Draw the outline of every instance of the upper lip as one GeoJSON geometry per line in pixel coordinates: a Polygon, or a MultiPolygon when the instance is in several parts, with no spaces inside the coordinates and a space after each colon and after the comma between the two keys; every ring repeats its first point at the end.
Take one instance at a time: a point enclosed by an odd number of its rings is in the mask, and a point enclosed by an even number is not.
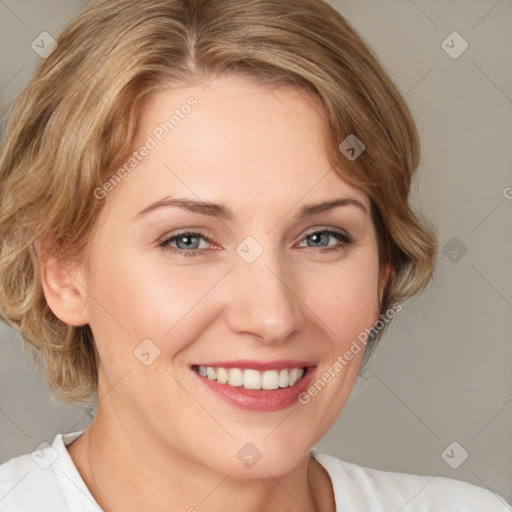
{"type": "Polygon", "coordinates": [[[270,370],[280,370],[286,368],[303,368],[316,365],[310,361],[302,360],[292,360],[290,359],[286,360],[269,361],[243,360],[220,361],[203,363],[193,365],[193,366],[214,367],[230,368],[253,369],[261,371],[270,370]]]}

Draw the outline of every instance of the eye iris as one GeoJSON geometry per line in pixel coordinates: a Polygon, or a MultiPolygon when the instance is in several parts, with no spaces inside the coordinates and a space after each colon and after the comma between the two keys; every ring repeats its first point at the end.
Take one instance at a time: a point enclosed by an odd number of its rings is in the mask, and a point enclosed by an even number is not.
{"type": "Polygon", "coordinates": [[[195,239],[197,243],[200,239],[196,236],[186,235],[181,235],[176,241],[178,248],[182,249],[182,248],[186,249],[189,248],[196,249],[199,247],[195,246],[199,244],[195,243],[197,244],[192,244],[192,240],[195,239]],[[180,247],[180,241],[183,241],[181,240],[186,240],[184,247],[180,247]],[[194,247],[191,246],[194,245],[194,247]]]}
{"type": "Polygon", "coordinates": [[[314,241],[313,242],[314,244],[319,242],[320,241],[320,237],[325,237],[324,240],[325,243],[328,243],[329,237],[330,236],[326,233],[317,233],[310,235],[310,237],[309,238],[314,241]]]}

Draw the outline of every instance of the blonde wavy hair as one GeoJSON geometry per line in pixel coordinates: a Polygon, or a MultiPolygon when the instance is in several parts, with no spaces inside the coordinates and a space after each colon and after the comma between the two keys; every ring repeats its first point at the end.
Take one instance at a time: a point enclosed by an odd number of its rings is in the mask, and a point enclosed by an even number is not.
{"type": "MultiPolygon", "coordinates": [[[[67,256],[80,255],[86,248],[104,203],[93,194],[129,156],[144,101],[159,88],[209,82],[222,73],[234,73],[271,86],[291,86],[307,92],[322,102],[326,124],[325,149],[336,173],[369,196],[378,237],[381,266],[389,262],[391,271],[381,305],[381,312],[421,292],[432,277],[438,243],[433,228],[408,202],[412,177],[419,163],[420,151],[418,134],[410,112],[398,90],[366,44],[339,13],[321,0],[132,0],[93,0],[64,30],[52,55],[41,60],[32,78],[13,103],[5,137],[0,147],[0,318],[21,333],[44,362],[46,377],[54,396],[73,405],[91,405],[97,391],[97,356],[90,326],[69,326],[58,319],[47,306],[40,276],[41,240],[52,239],[55,251],[67,256]],[[366,150],[352,163],[337,147],[351,133],[365,143],[366,150]]],[[[367,343],[366,362],[383,329],[367,343]]]]}

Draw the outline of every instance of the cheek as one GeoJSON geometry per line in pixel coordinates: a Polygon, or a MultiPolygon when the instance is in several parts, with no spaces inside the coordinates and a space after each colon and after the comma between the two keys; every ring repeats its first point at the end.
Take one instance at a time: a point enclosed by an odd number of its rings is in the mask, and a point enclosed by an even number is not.
{"type": "Polygon", "coordinates": [[[90,322],[100,354],[108,355],[110,360],[114,359],[132,362],[134,349],[145,339],[150,339],[159,349],[162,355],[172,356],[185,347],[193,337],[193,332],[207,321],[201,314],[208,302],[205,298],[209,291],[219,280],[224,273],[218,268],[211,268],[200,271],[194,265],[180,268],[175,264],[167,264],[164,258],[153,259],[127,255],[114,258],[98,254],[97,261],[101,261],[102,265],[96,265],[94,273],[88,284],[90,300],[88,304],[88,310],[90,322]]]}
{"type": "Polygon", "coordinates": [[[315,314],[320,317],[325,325],[325,332],[335,345],[342,345],[353,339],[362,331],[373,324],[378,317],[379,311],[378,293],[379,277],[378,259],[376,251],[370,249],[360,253],[355,257],[334,265],[328,265],[321,267],[317,267],[315,272],[306,272],[302,282],[304,289],[308,290],[307,303],[315,314]]]}

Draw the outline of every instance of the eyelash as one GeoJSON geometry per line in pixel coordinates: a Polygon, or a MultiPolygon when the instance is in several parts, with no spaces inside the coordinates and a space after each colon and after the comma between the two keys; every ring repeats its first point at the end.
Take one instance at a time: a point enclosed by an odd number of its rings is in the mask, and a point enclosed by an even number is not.
{"type": "MultiPolygon", "coordinates": [[[[196,249],[188,251],[169,246],[169,244],[183,237],[194,237],[202,239],[208,243],[212,243],[209,239],[200,233],[197,232],[183,231],[161,242],[159,246],[173,254],[177,254],[187,257],[201,255],[204,251],[204,249],[196,249]]],[[[315,235],[323,235],[321,234],[331,235],[341,243],[335,246],[324,248],[316,249],[313,247],[309,247],[310,251],[323,253],[340,250],[352,244],[354,241],[353,237],[347,233],[343,233],[327,229],[323,229],[309,233],[302,239],[304,240],[315,235]]]]}

